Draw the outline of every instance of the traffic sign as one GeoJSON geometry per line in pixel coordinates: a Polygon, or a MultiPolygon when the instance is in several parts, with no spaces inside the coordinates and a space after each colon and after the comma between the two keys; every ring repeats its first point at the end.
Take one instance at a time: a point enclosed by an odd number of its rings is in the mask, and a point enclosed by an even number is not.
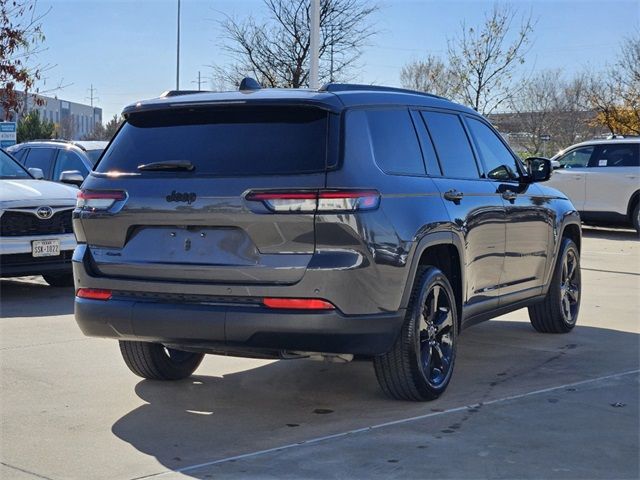
{"type": "Polygon", "coordinates": [[[17,126],[16,122],[0,122],[0,148],[6,148],[15,144],[16,144],[17,138],[16,128],[17,126]]]}

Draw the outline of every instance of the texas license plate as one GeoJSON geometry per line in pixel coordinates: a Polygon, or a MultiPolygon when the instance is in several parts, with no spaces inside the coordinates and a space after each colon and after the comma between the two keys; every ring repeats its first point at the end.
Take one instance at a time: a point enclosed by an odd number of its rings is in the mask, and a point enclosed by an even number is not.
{"type": "Polygon", "coordinates": [[[60,255],[60,239],[53,239],[51,240],[37,240],[32,242],[32,256],[37,257],[56,256],[60,255]]]}

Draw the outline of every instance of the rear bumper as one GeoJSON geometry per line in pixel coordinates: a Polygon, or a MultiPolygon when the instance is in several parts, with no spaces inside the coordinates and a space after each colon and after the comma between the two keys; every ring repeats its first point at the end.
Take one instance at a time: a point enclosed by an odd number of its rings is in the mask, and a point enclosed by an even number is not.
{"type": "Polygon", "coordinates": [[[384,314],[347,316],[335,311],[304,312],[288,310],[273,310],[258,306],[219,305],[188,303],[171,303],[113,299],[106,301],[75,298],[75,318],[84,334],[90,336],[153,342],[175,345],[204,347],[208,345],[216,349],[246,348],[374,355],[384,353],[390,350],[400,330],[404,317],[404,311],[384,314]]]}

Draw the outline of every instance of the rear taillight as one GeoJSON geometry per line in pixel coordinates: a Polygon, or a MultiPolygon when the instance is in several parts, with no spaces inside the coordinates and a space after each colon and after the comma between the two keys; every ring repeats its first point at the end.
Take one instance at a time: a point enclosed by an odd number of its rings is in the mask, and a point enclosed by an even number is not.
{"type": "Polygon", "coordinates": [[[123,191],[102,191],[82,190],[77,193],[77,202],[76,207],[81,209],[94,211],[107,210],[111,208],[115,203],[126,199],[126,193],[123,191]]]}
{"type": "Polygon", "coordinates": [[[329,310],[336,309],[334,305],[327,301],[319,299],[291,298],[264,298],[263,301],[264,306],[274,309],[284,309],[307,310],[329,310]]]}
{"type": "Polygon", "coordinates": [[[101,289],[81,288],[77,290],[76,295],[77,297],[82,298],[96,300],[107,300],[111,299],[112,295],[112,290],[101,289]]]}
{"type": "Polygon", "coordinates": [[[249,201],[261,202],[270,210],[274,212],[286,213],[290,212],[295,213],[311,213],[315,212],[317,204],[317,191],[312,192],[251,192],[244,197],[249,201]]]}
{"type": "Polygon", "coordinates": [[[373,190],[361,191],[324,191],[320,190],[318,197],[318,212],[345,211],[368,210],[377,208],[379,204],[380,196],[379,192],[373,190]]]}
{"type": "Polygon", "coordinates": [[[316,190],[314,191],[285,191],[251,192],[246,195],[246,201],[261,202],[271,211],[281,213],[296,213],[337,212],[369,210],[379,207],[380,195],[378,191],[372,190],[316,190]]]}

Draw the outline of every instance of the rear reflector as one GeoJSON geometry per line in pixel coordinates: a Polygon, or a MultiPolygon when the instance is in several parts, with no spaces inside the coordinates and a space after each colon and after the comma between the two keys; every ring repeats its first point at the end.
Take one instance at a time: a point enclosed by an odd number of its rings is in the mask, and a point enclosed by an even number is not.
{"type": "Polygon", "coordinates": [[[111,299],[112,295],[112,290],[101,289],[81,288],[76,292],[76,296],[80,298],[90,299],[97,300],[107,300],[111,299]]]}
{"type": "Polygon", "coordinates": [[[282,309],[290,309],[313,310],[326,310],[335,309],[334,305],[327,301],[319,299],[289,298],[264,298],[263,303],[267,308],[282,309]]]}
{"type": "Polygon", "coordinates": [[[123,191],[102,191],[80,190],[77,195],[77,202],[76,207],[78,208],[90,210],[94,211],[99,210],[107,210],[113,206],[118,201],[126,200],[126,193],[123,191]]]}
{"type": "Polygon", "coordinates": [[[287,191],[251,192],[245,196],[246,200],[262,202],[269,210],[279,213],[297,213],[338,212],[368,210],[377,208],[380,200],[380,192],[373,190],[320,190],[318,191],[287,191]]]}

